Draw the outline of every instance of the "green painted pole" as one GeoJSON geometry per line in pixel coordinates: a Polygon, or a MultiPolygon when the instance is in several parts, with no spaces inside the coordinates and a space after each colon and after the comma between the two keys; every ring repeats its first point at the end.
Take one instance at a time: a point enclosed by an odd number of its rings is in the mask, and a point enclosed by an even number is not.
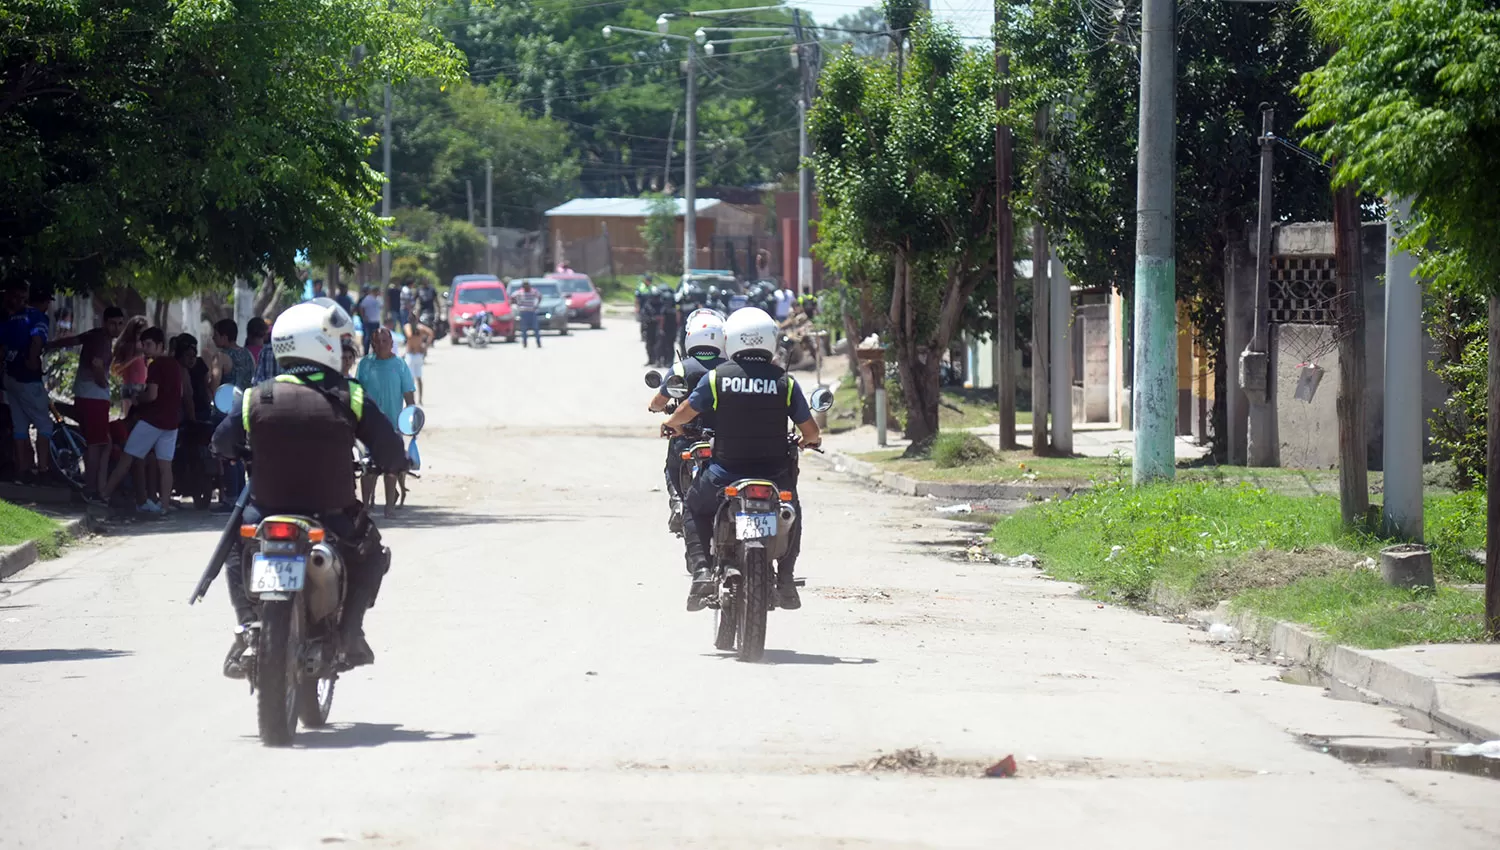
{"type": "Polygon", "coordinates": [[[1137,485],[1173,478],[1175,469],[1174,441],[1177,403],[1174,214],[1175,156],[1175,0],[1145,0],[1142,12],[1137,224],[1135,279],[1135,344],[1133,397],[1134,453],[1133,482],[1137,485]]]}

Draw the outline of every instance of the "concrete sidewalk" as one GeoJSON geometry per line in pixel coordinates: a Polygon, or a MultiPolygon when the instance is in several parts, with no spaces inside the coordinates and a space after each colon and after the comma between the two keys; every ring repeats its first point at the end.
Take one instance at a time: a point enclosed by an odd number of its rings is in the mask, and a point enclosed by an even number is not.
{"type": "MultiPolygon", "coordinates": [[[[1117,453],[1126,458],[1134,455],[1134,432],[1108,425],[1074,425],[1074,454],[1088,457],[1109,457],[1117,453]]],[[[888,432],[887,446],[880,447],[875,426],[862,426],[852,430],[829,435],[826,440],[827,446],[845,454],[856,455],[885,449],[904,450],[910,443],[896,430],[888,432]]],[[[1176,437],[1175,452],[1178,460],[1196,460],[1206,453],[1208,447],[1196,445],[1190,437],[1176,437]]],[[[982,437],[992,446],[998,448],[998,425],[988,425],[967,430],[982,437]]],[[[1023,425],[1018,429],[1017,440],[1023,450],[1029,451],[1031,444],[1030,426],[1023,425]]]]}

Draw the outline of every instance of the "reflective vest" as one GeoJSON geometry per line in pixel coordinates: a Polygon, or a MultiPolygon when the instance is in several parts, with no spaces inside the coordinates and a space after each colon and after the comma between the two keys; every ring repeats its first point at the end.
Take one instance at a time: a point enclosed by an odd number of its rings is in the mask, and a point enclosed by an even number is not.
{"type": "Polygon", "coordinates": [[[354,485],[353,449],[364,406],[363,388],[356,382],[338,382],[326,387],[313,384],[325,375],[316,373],[305,376],[284,374],[249,389],[242,399],[242,422],[255,464],[251,478],[252,498],[260,507],[279,512],[315,514],[342,510],[358,499],[354,485]]]}
{"type": "Polygon", "coordinates": [[[788,456],[788,423],[795,383],[782,369],[770,363],[746,363],[726,362],[709,372],[717,423],[714,441],[714,460],[727,467],[752,464],[769,465],[785,464],[788,456]]]}

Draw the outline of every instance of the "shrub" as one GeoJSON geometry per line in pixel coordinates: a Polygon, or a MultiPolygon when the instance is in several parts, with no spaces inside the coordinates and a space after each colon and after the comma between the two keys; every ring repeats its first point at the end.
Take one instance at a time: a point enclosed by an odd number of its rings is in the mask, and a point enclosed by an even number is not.
{"type": "Polygon", "coordinates": [[[930,457],[938,468],[951,468],[979,464],[992,460],[997,456],[997,452],[978,436],[968,431],[942,432],[931,442],[930,457]]]}

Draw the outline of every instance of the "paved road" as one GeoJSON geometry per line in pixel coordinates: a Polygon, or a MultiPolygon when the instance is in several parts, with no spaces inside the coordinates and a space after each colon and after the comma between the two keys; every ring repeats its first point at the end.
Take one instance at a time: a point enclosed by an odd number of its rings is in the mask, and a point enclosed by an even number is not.
{"type": "Polygon", "coordinates": [[[1325,698],[1319,689],[1273,681],[1276,670],[1203,642],[1202,632],[1089,602],[1031,572],[946,558],[964,528],[935,518],[925,504],[862,490],[823,471],[803,474],[810,515],[803,570],[811,582],[803,611],[773,613],[766,664],[745,666],[711,651],[708,615],[684,613],[680,548],[666,533],[653,418],[646,414],[633,326],[610,320],[605,330],[548,340],[542,351],[502,345],[476,352],[442,343],[427,370],[426,476],[403,517],[387,526],[397,561],[368,623],[380,663],[341,680],[331,730],[300,735],[297,749],[266,750],[254,740],[253,705],[242,686],[217,675],[231,617],[221,584],[199,608],[183,604],[215,536],[206,519],[189,517],[137,528],[34,567],[0,586],[0,847],[61,848],[927,847],[1382,848],[1500,846],[1500,810],[1493,781],[1441,773],[1355,768],[1299,744],[1297,733],[1419,737],[1385,709],[1325,698]],[[945,760],[935,772],[964,773],[1014,753],[1020,778],[994,780],[871,769],[877,755],[917,746],[945,760]]]}

